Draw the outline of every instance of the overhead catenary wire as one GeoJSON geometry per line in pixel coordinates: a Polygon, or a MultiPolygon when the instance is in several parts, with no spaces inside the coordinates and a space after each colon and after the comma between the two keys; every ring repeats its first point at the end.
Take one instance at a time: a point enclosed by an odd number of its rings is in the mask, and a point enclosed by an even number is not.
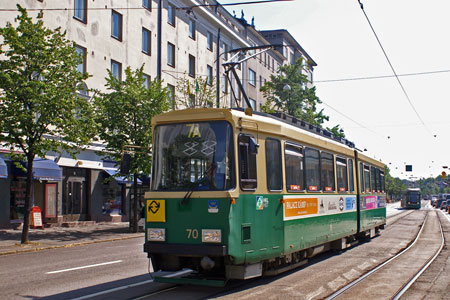
{"type": "Polygon", "coordinates": [[[404,94],[409,104],[413,110],[423,126],[431,135],[433,135],[426,125],[415,107],[410,98],[400,79],[395,70],[381,42],[364,9],[364,7],[360,0],[358,0],[358,2],[363,13],[376,39],[394,75],[404,94]]]}
{"type": "MultiPolygon", "coordinates": [[[[322,80],[315,80],[314,83],[325,83],[340,82],[351,81],[366,80],[379,79],[392,78],[396,76],[394,75],[381,75],[379,76],[355,77],[351,78],[330,79],[322,80]]],[[[430,71],[411,73],[401,74],[397,74],[398,77],[416,76],[425,75],[431,75],[445,73],[449,73],[450,71],[449,69],[445,70],[430,71]]]]}
{"type": "MultiPolygon", "coordinates": [[[[74,7],[68,8],[67,7],[63,8],[27,8],[27,11],[66,11],[85,10],[89,11],[100,10],[148,10],[157,9],[157,7],[146,7],[142,6],[138,7],[107,7],[105,4],[105,7],[87,7],[83,9],[79,9],[74,7]]],[[[174,9],[183,10],[191,10],[196,7],[209,7],[232,6],[253,4],[259,4],[276,2],[280,2],[295,1],[293,0],[256,0],[258,1],[239,2],[220,4],[221,3],[213,4],[199,4],[190,6],[176,7],[174,9]]],[[[17,8],[0,8],[0,12],[18,12],[17,8]]]]}

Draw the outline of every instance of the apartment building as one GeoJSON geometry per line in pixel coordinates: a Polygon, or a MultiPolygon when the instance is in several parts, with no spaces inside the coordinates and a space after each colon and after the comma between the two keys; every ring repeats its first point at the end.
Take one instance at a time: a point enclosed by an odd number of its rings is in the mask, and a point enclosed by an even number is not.
{"type": "MultiPolygon", "coordinates": [[[[57,1],[43,0],[18,0],[13,3],[3,4],[3,8],[15,8],[16,3],[28,9],[30,16],[36,16],[39,10],[44,11],[44,25],[49,28],[62,27],[66,32],[66,37],[76,43],[77,49],[85,58],[79,68],[80,72],[88,72],[91,76],[86,82],[86,92],[79,96],[89,99],[93,96],[87,89],[106,91],[105,86],[108,68],[118,79],[123,79],[125,67],[130,67],[134,70],[144,64],[145,80],[152,80],[159,77],[175,97],[176,87],[180,80],[189,80],[193,85],[200,76],[208,79],[210,85],[217,81],[218,96],[214,104],[223,107],[245,106],[242,100],[242,93],[237,89],[236,79],[231,76],[229,81],[225,76],[222,64],[234,54],[230,50],[273,43],[274,39],[265,32],[260,32],[242,18],[236,18],[215,0],[62,0],[57,1]]],[[[38,158],[45,166],[36,165],[33,189],[33,203],[42,209],[44,223],[58,223],[77,221],[127,221],[129,216],[131,182],[119,177],[109,181],[104,180],[117,173],[117,165],[97,154],[103,150],[102,144],[93,144],[74,159],[67,154],[50,153],[46,158],[38,158]]],[[[262,52],[238,66],[237,73],[254,109],[258,110],[265,100],[258,90],[282,64],[290,63],[290,56],[280,49],[269,49],[262,52]]],[[[6,151],[0,148],[0,166],[7,166],[1,168],[0,179],[0,227],[8,227],[11,223],[19,225],[23,216],[24,177],[5,156],[6,151]]],[[[305,55],[313,67],[315,64],[287,31],[281,33],[286,43],[298,45],[293,55],[305,55]]],[[[9,22],[15,25],[18,12],[4,10],[0,15],[0,27],[9,22]]],[[[141,194],[148,185],[148,178],[139,178],[141,194]]],[[[246,52],[250,56],[256,52],[246,52]]]]}

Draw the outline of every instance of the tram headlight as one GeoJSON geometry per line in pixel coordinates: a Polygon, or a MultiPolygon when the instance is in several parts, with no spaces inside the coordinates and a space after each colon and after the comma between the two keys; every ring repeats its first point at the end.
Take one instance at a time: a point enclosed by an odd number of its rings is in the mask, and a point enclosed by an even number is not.
{"type": "Polygon", "coordinates": [[[219,229],[202,229],[202,242],[207,243],[221,243],[221,230],[219,229]]]}
{"type": "Polygon", "coordinates": [[[164,242],[165,240],[165,229],[163,228],[148,228],[147,235],[148,242],[149,241],[155,241],[164,242]]]}

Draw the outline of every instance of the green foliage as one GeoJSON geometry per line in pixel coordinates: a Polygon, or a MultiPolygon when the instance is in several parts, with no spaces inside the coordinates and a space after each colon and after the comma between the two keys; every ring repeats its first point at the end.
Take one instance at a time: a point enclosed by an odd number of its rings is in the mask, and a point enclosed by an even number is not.
{"type": "Polygon", "coordinates": [[[345,138],[345,134],[343,130],[343,129],[340,128],[340,125],[337,125],[331,128],[327,127],[327,130],[333,133],[334,136],[342,138],[345,138]]]}
{"type": "Polygon", "coordinates": [[[303,62],[303,58],[299,58],[293,65],[287,65],[281,66],[278,75],[271,75],[271,80],[266,82],[260,89],[263,93],[267,101],[262,107],[262,111],[269,113],[277,111],[286,113],[309,123],[320,126],[325,120],[329,120],[329,117],[323,114],[323,109],[317,112],[317,105],[322,103],[316,95],[315,87],[311,88],[307,88],[308,82],[307,76],[301,73],[305,70],[303,62]]]}
{"type": "MultiPolygon", "coordinates": [[[[133,157],[130,171],[134,174],[142,172],[146,174],[151,174],[151,155],[152,132],[151,121],[152,117],[169,109],[169,104],[168,102],[169,94],[166,88],[162,88],[161,82],[157,80],[148,82],[148,87],[144,87],[143,66],[133,71],[128,66],[125,71],[126,77],[124,81],[117,80],[108,69],[107,85],[106,86],[110,93],[101,93],[95,98],[96,114],[96,119],[99,126],[98,130],[100,139],[104,141],[108,152],[107,156],[117,161],[121,161],[121,155],[123,147],[127,145],[137,146],[136,150],[133,157]]],[[[125,150],[131,150],[134,148],[128,148],[125,150]]]]}
{"type": "Polygon", "coordinates": [[[214,77],[211,81],[211,84],[208,84],[208,78],[199,76],[194,80],[185,76],[178,79],[176,87],[177,92],[175,98],[176,100],[173,106],[175,110],[180,106],[184,108],[194,108],[209,107],[213,107],[216,100],[216,87],[214,77]]]}
{"type": "MultiPolygon", "coordinates": [[[[20,15],[16,18],[19,24],[16,28],[10,22],[0,29],[2,40],[0,47],[0,53],[3,57],[0,62],[0,145],[10,149],[10,155],[14,161],[22,160],[26,161],[27,181],[25,195],[25,210],[29,212],[31,208],[31,193],[33,160],[37,156],[44,157],[48,151],[60,152],[66,150],[73,154],[78,150],[77,146],[88,144],[94,134],[91,104],[86,99],[80,98],[77,94],[84,86],[83,81],[88,78],[88,74],[82,74],[77,71],[77,67],[83,59],[77,54],[73,43],[65,39],[65,32],[61,32],[60,28],[53,30],[44,27],[42,11],[38,15],[35,23],[25,9],[17,5],[20,15]]],[[[28,243],[29,213],[25,214],[21,243],[28,243]]]]}
{"type": "Polygon", "coordinates": [[[386,165],[385,170],[385,184],[386,192],[390,199],[396,199],[401,196],[402,196],[405,191],[406,191],[407,187],[404,182],[400,179],[395,177],[390,176],[390,170],[386,165]]]}
{"type": "Polygon", "coordinates": [[[93,130],[92,111],[89,102],[77,95],[81,88],[83,80],[87,79],[88,74],[80,74],[77,70],[77,66],[81,61],[75,50],[73,43],[64,38],[65,34],[59,28],[52,30],[44,27],[42,11],[38,16],[35,24],[28,15],[26,10],[18,5],[21,14],[17,19],[19,24],[16,29],[9,22],[4,28],[0,28],[0,34],[3,38],[0,48],[0,53],[6,58],[0,61],[0,88],[2,92],[0,96],[0,128],[2,145],[8,147],[12,150],[19,148],[27,156],[37,156],[44,157],[49,150],[59,152],[63,148],[69,148],[75,152],[74,144],[80,145],[88,143],[92,137],[93,130]]]}

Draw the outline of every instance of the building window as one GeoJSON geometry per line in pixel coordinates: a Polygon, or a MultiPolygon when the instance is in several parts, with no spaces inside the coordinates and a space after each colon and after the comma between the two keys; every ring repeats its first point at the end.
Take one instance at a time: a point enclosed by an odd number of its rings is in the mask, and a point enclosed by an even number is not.
{"type": "Polygon", "coordinates": [[[79,20],[85,23],[87,23],[87,0],[75,0],[74,3],[74,18],[79,20]]]}
{"type": "Polygon", "coordinates": [[[224,43],[223,46],[223,57],[225,61],[228,60],[228,48],[227,44],[224,43]]]}
{"type": "Polygon", "coordinates": [[[83,74],[86,73],[86,62],[87,52],[86,48],[82,47],[78,45],[76,45],[76,53],[82,57],[82,62],[78,65],[77,66],[77,71],[83,74]]]}
{"type": "Polygon", "coordinates": [[[122,71],[122,64],[116,61],[112,60],[111,61],[111,72],[113,76],[114,77],[119,81],[121,81],[122,71]]]}
{"type": "Polygon", "coordinates": [[[119,13],[113,10],[112,11],[112,37],[113,37],[121,41],[122,41],[122,15],[119,13]]]}
{"type": "Polygon", "coordinates": [[[282,169],[281,148],[281,144],[279,140],[268,138],[266,141],[266,158],[267,180],[267,186],[270,191],[282,191],[282,169]]]}
{"type": "Polygon", "coordinates": [[[249,69],[249,84],[253,85],[251,86],[256,86],[256,72],[251,69],[249,69]]]}
{"type": "Polygon", "coordinates": [[[213,51],[213,37],[212,33],[208,31],[207,34],[207,49],[211,51],[213,51]]]}
{"type": "Polygon", "coordinates": [[[168,4],[168,23],[173,26],[175,26],[176,9],[175,9],[174,5],[170,4],[168,4]]]}
{"type": "Polygon", "coordinates": [[[226,75],[223,75],[222,78],[222,91],[223,93],[227,93],[228,91],[228,80],[226,75]]]}
{"type": "Polygon", "coordinates": [[[194,77],[195,77],[195,57],[191,55],[189,55],[189,76],[194,77]]]}
{"type": "Polygon", "coordinates": [[[190,19],[189,20],[189,37],[195,40],[196,30],[196,25],[194,20],[190,19]]]}
{"type": "Polygon", "coordinates": [[[167,64],[170,66],[175,67],[175,45],[168,43],[168,51],[167,55],[168,59],[167,64]]]}
{"type": "Polygon", "coordinates": [[[151,78],[149,75],[145,74],[143,74],[143,86],[148,89],[150,88],[150,84],[151,78]]]}
{"type": "Polygon", "coordinates": [[[168,84],[167,86],[169,97],[169,102],[171,106],[172,109],[175,109],[175,86],[168,84]]]}
{"type": "Polygon", "coordinates": [[[151,2],[153,1],[149,0],[143,0],[142,3],[143,7],[150,11],[151,11],[151,2]]]}
{"type": "Polygon", "coordinates": [[[212,85],[213,77],[213,68],[211,66],[207,65],[207,83],[208,85],[212,85]]]}
{"type": "Polygon", "coordinates": [[[144,52],[146,54],[151,55],[151,32],[148,30],[144,28],[142,28],[142,52],[144,52]]]}

